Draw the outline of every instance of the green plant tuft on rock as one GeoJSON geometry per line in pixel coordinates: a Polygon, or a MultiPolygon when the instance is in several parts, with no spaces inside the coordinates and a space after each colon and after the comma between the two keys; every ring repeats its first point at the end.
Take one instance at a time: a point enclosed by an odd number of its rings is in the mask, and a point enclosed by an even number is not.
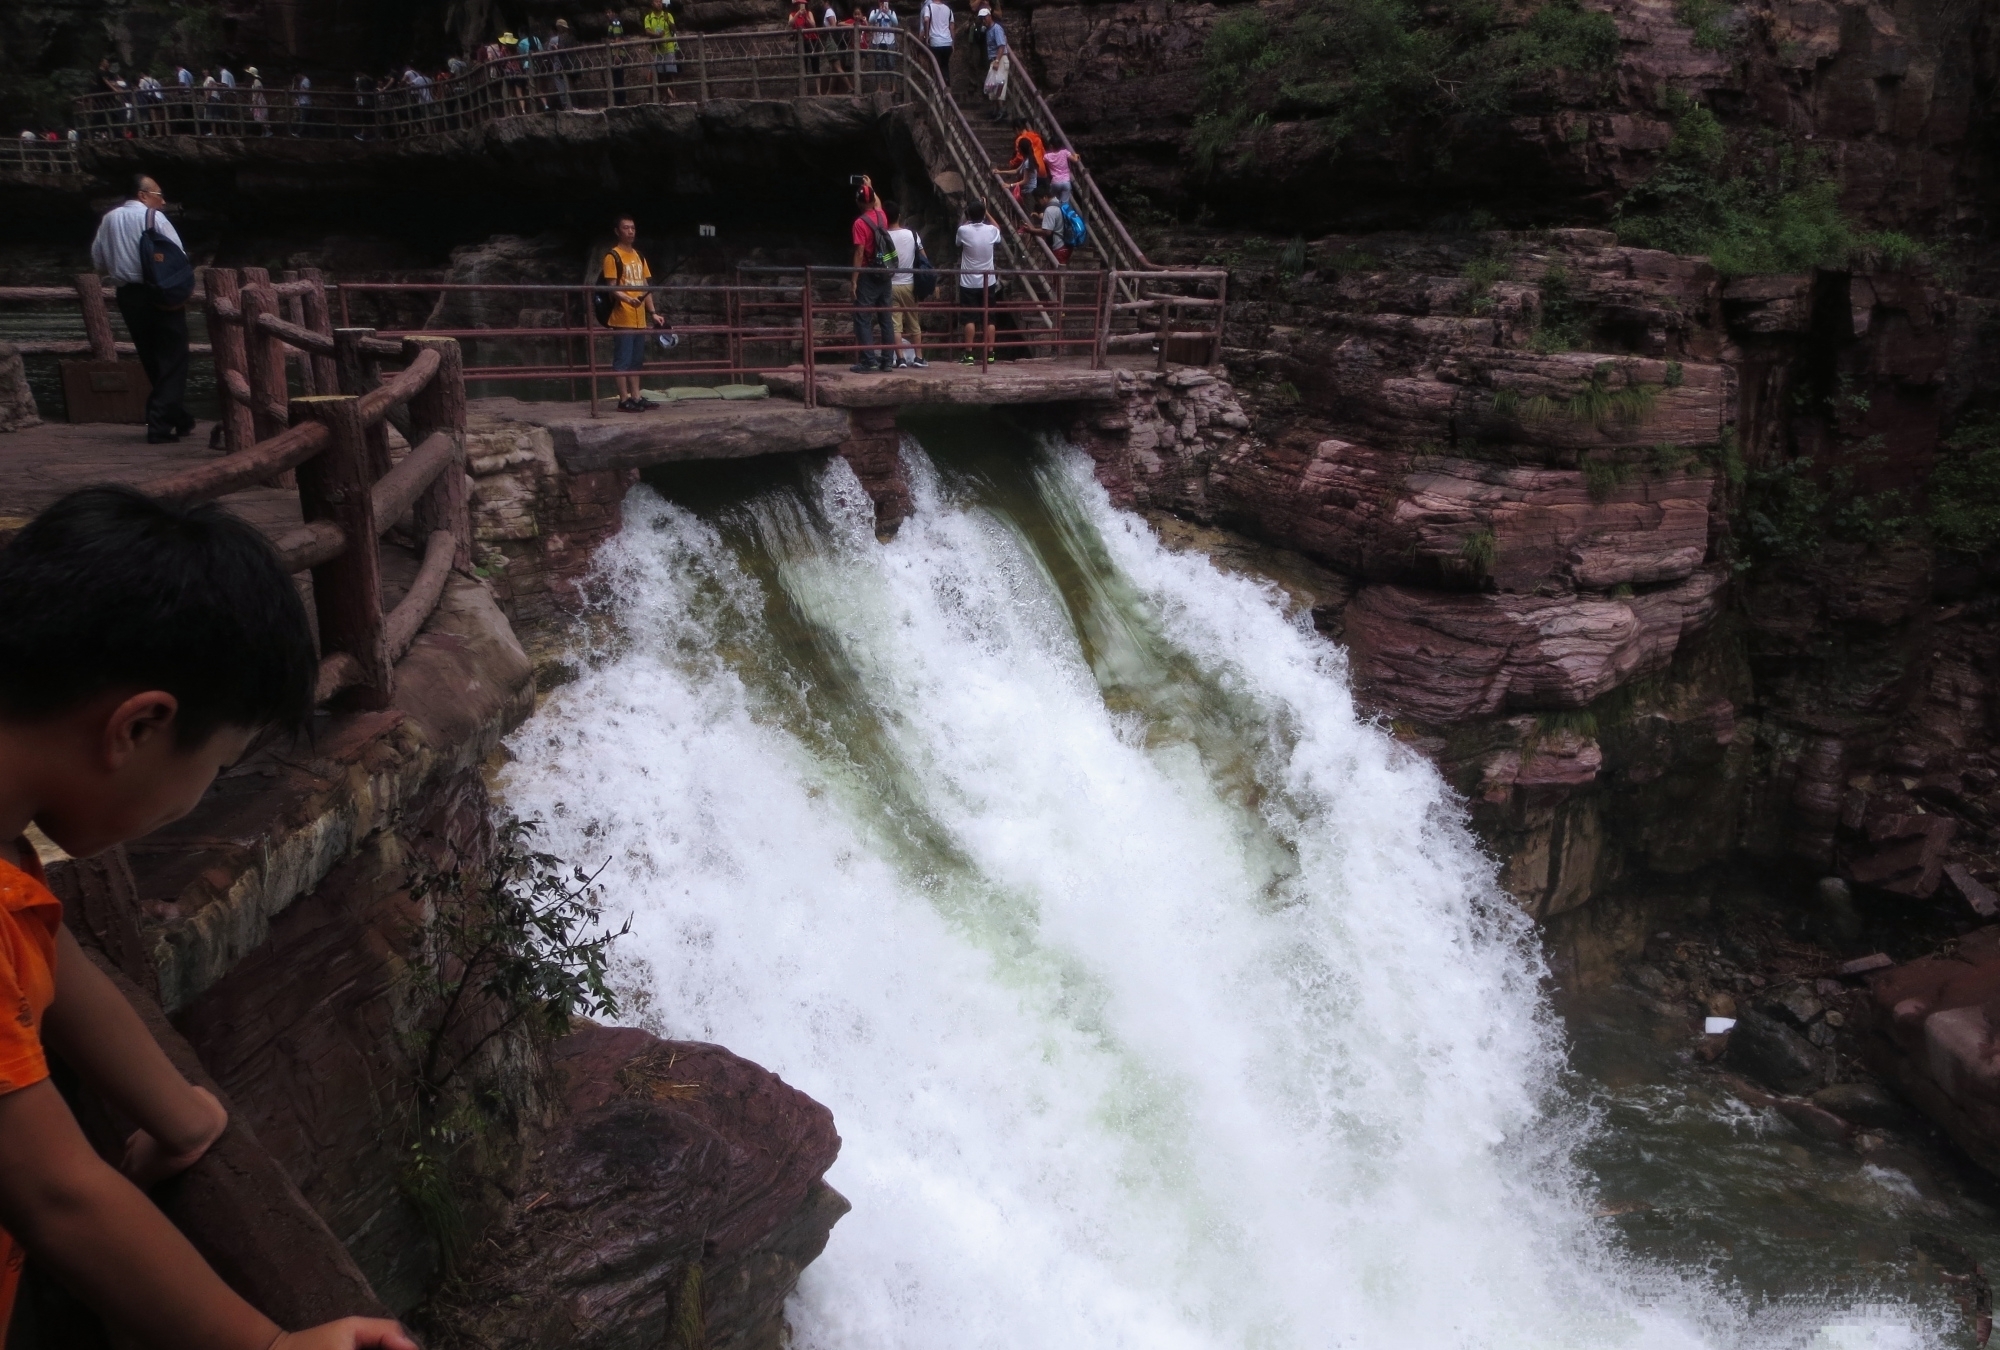
{"type": "Polygon", "coordinates": [[[1559,263],[1546,267],[1538,283],[1540,302],[1529,341],[1530,348],[1538,353],[1547,354],[1578,349],[1586,342],[1585,306],[1573,289],[1570,271],[1559,263]]]}
{"type": "Polygon", "coordinates": [[[1480,530],[1467,537],[1461,547],[1459,556],[1481,575],[1490,575],[1497,551],[1496,533],[1489,527],[1480,530]]]}
{"type": "Polygon", "coordinates": [[[1581,468],[1587,493],[1593,502],[1601,503],[1608,499],[1617,487],[1628,481],[1631,471],[1630,466],[1621,460],[1612,458],[1592,458],[1582,461],[1581,468]]]}

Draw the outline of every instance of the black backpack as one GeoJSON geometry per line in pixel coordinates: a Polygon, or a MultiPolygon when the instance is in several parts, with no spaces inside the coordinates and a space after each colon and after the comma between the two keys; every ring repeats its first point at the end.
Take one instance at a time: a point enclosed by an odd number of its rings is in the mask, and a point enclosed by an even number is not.
{"type": "Polygon", "coordinates": [[[869,253],[873,256],[875,271],[893,272],[898,260],[898,252],[886,226],[879,221],[873,213],[863,214],[861,218],[868,226],[870,231],[869,253]]]}
{"type": "Polygon", "coordinates": [[[592,294],[592,310],[598,326],[609,326],[609,321],[620,303],[620,283],[602,278],[602,261],[615,258],[615,251],[607,251],[600,261],[598,272],[598,282],[592,294]]]}
{"type": "Polygon", "coordinates": [[[148,209],[139,242],[142,279],[156,307],[165,310],[180,309],[191,298],[195,285],[195,273],[192,263],[179,245],[153,227],[156,211],[148,209]]]}
{"type": "Polygon", "coordinates": [[[937,274],[924,249],[921,238],[913,232],[916,248],[916,256],[912,276],[914,298],[920,302],[927,301],[935,295],[937,286],[937,274]]]}

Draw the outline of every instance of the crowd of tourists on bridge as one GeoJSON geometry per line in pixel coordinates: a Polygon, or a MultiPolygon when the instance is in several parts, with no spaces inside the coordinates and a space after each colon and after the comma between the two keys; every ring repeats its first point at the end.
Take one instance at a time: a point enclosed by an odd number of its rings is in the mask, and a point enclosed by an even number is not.
{"type": "MultiPolygon", "coordinates": [[[[537,19],[499,33],[437,69],[408,63],[387,72],[355,72],[351,77],[303,68],[284,74],[250,65],[174,63],[157,69],[136,69],[109,55],[99,62],[93,95],[82,104],[82,134],[94,138],[184,135],[394,136],[452,127],[475,106],[496,106],[505,115],[601,110],[641,102],[682,102],[680,19],[673,0],[645,0],[644,8],[580,12],[571,18],[537,19]]],[[[977,0],[904,0],[905,13],[891,0],[771,0],[774,9],[787,9],[807,92],[864,93],[890,86],[898,56],[919,46],[932,55],[949,88],[960,43],[974,46],[984,62],[957,62],[964,94],[982,93],[999,119],[1014,59],[998,9],[977,0]]]]}

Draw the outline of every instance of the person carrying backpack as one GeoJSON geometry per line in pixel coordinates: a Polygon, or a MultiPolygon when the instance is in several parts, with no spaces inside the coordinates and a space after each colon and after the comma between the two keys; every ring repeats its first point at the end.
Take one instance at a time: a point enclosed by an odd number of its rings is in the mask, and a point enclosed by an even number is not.
{"type": "Polygon", "coordinates": [[[184,406],[188,367],[188,331],[185,304],[193,288],[193,274],[179,236],[164,213],[165,199],[155,179],[142,175],[136,179],[134,196],[102,217],[91,247],[93,267],[116,283],[116,300],[151,386],[146,405],[148,444],[174,443],[194,430],[196,423],[184,406]]]}
{"type": "Polygon", "coordinates": [[[1059,266],[1066,266],[1073,250],[1068,242],[1063,205],[1056,201],[1052,189],[1046,184],[1036,191],[1034,198],[1039,222],[1018,226],[1019,232],[1044,239],[1052,251],[1059,266]]]}
{"type": "Polygon", "coordinates": [[[615,332],[613,368],[619,393],[618,411],[647,413],[652,407],[640,391],[650,327],[666,325],[665,316],[657,312],[651,291],[646,288],[651,278],[649,263],[636,248],[636,221],[631,215],[621,215],[614,221],[616,244],[603,255],[599,271],[599,285],[595,303],[599,321],[615,332]]]}
{"type": "Polygon", "coordinates": [[[868,176],[862,175],[856,190],[857,216],[851,227],[854,319],[857,359],[850,369],[853,373],[873,373],[894,368],[894,335],[891,320],[893,268],[898,256],[889,234],[889,220],[868,176]]]}

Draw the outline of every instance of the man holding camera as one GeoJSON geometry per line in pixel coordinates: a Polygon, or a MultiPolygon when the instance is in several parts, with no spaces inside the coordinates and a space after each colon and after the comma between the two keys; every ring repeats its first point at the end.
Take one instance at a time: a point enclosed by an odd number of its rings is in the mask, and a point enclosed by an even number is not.
{"type": "Polygon", "coordinates": [[[854,175],[850,180],[855,189],[858,214],[851,227],[853,282],[854,326],[858,361],[849,369],[854,373],[872,373],[893,368],[895,339],[891,319],[892,273],[884,264],[884,254],[893,255],[893,245],[888,242],[889,219],[868,175],[854,175]]]}

